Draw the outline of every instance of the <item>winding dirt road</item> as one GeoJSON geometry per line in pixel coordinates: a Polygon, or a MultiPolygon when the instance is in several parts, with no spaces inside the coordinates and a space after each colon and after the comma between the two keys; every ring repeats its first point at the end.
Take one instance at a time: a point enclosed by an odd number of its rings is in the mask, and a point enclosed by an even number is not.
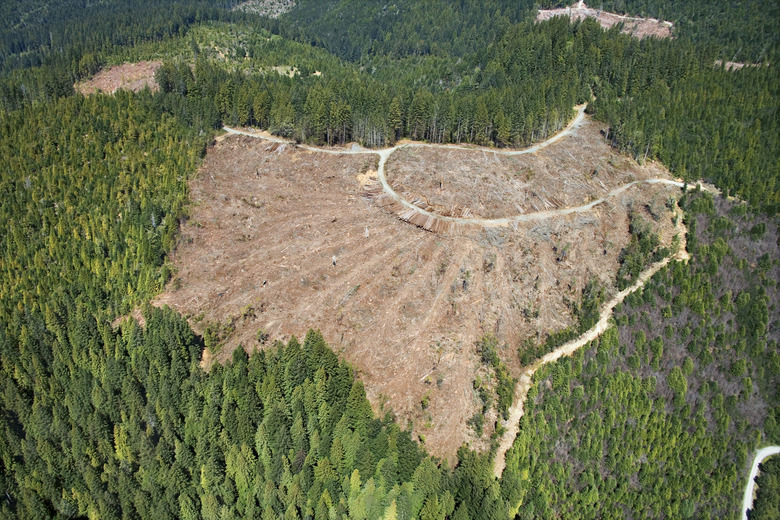
{"type": "MultiPolygon", "coordinates": [[[[524,412],[524,404],[532,383],[533,375],[541,366],[573,353],[577,350],[595,339],[609,327],[614,308],[630,294],[641,288],[649,279],[673,259],[680,261],[687,261],[690,257],[686,249],[685,230],[678,221],[678,234],[682,241],[678,250],[674,255],[653,264],[640,274],[636,282],[631,286],[620,292],[602,306],[599,320],[596,325],[577,338],[563,345],[539,359],[525,369],[518,380],[512,405],[509,410],[510,416],[508,420],[503,422],[505,432],[500,441],[494,461],[494,475],[500,478],[505,467],[505,457],[508,450],[513,444],[519,430],[519,422],[524,412]]],[[[689,189],[699,188],[719,194],[717,188],[699,185],[694,186],[687,186],[680,182],[661,179],[653,179],[639,182],[654,183],[662,182],[689,189]]],[[[607,197],[614,195],[637,183],[633,182],[612,191],[607,197]]],[[[604,201],[600,200],[592,203],[594,205],[604,201]]]]}
{"type": "Polygon", "coordinates": [[[587,105],[581,105],[577,107],[577,116],[562,130],[546,140],[524,149],[518,150],[498,150],[474,146],[469,147],[465,146],[446,144],[414,143],[407,143],[380,150],[360,148],[356,149],[332,149],[316,147],[308,145],[297,144],[292,141],[273,136],[267,133],[258,133],[243,131],[226,126],[222,128],[230,134],[241,135],[263,139],[272,142],[287,144],[294,144],[302,149],[318,152],[334,154],[376,154],[387,157],[397,150],[406,147],[419,147],[440,148],[473,151],[478,150],[503,155],[519,155],[533,153],[542,149],[573,132],[583,122],[587,105]]]}
{"type": "Polygon", "coordinates": [[[494,461],[494,475],[500,478],[505,467],[505,454],[513,444],[519,430],[519,422],[524,413],[524,404],[533,382],[533,375],[539,368],[564,356],[570,355],[602,334],[610,325],[610,321],[614,308],[630,294],[641,288],[649,279],[673,259],[686,260],[688,256],[684,246],[679,251],[675,256],[666,258],[653,264],[640,274],[636,282],[631,286],[621,291],[606,303],[602,307],[599,320],[597,324],[577,338],[559,347],[555,350],[543,356],[523,370],[516,386],[513,403],[509,410],[509,419],[503,422],[505,432],[501,439],[494,461]]]}
{"type": "MultiPolygon", "coordinates": [[[[419,143],[407,143],[389,148],[377,150],[360,148],[351,150],[322,148],[306,145],[297,145],[300,149],[329,154],[374,154],[379,156],[377,175],[384,192],[397,203],[420,214],[443,221],[464,225],[476,225],[484,227],[506,227],[515,222],[531,222],[581,212],[585,212],[638,184],[666,184],[679,187],[685,187],[682,182],[661,178],[634,181],[614,189],[604,196],[587,204],[572,207],[490,219],[482,218],[469,218],[445,216],[423,209],[404,198],[392,188],[387,180],[385,169],[386,162],[393,153],[399,149],[413,147],[450,149],[474,151],[479,150],[499,155],[512,156],[534,153],[573,133],[582,123],[585,117],[586,105],[580,105],[574,119],[561,131],[542,142],[524,149],[508,151],[477,147],[469,147],[454,145],[419,143]]],[[[235,129],[225,126],[224,129],[231,134],[248,136],[285,144],[295,144],[292,142],[265,134],[254,133],[235,129]]]]}
{"type": "Polygon", "coordinates": [[[748,520],[747,511],[752,508],[754,496],[755,481],[758,471],[758,467],[761,462],[772,455],[780,454],[780,446],[771,446],[761,449],[756,453],[746,486],[743,498],[742,513],[742,520],[748,520]]]}
{"type": "MultiPolygon", "coordinates": [[[[534,153],[571,134],[582,124],[585,116],[585,105],[578,107],[578,114],[562,131],[542,142],[525,149],[506,151],[486,148],[420,143],[407,143],[389,148],[378,150],[360,148],[354,149],[327,149],[304,145],[297,145],[300,149],[329,154],[377,154],[379,158],[377,175],[384,192],[396,202],[409,209],[430,217],[459,224],[493,227],[507,226],[515,222],[526,222],[546,219],[578,212],[585,212],[638,184],[665,184],[685,188],[685,183],[664,178],[658,178],[634,181],[613,189],[603,197],[584,205],[572,207],[490,219],[450,217],[422,209],[398,194],[388,183],[385,172],[385,165],[389,157],[400,148],[415,147],[473,150],[479,150],[495,154],[511,156],[534,153]]],[[[524,412],[524,403],[532,383],[533,374],[542,366],[574,352],[596,338],[608,328],[614,307],[620,303],[630,294],[639,289],[656,273],[673,259],[684,260],[689,259],[684,242],[676,254],[653,264],[643,271],[632,286],[620,292],[603,305],[598,323],[579,337],[559,347],[525,368],[518,381],[508,420],[503,423],[505,432],[500,441],[494,462],[494,474],[500,478],[505,466],[505,455],[517,436],[520,420],[524,412]]],[[[225,131],[231,134],[244,135],[278,143],[295,144],[289,141],[268,135],[237,130],[226,126],[225,131]]],[[[684,240],[685,232],[680,226],[680,237],[684,240]]],[[[704,186],[709,192],[718,190],[704,186]]],[[[687,187],[693,189],[696,185],[687,187]]]]}

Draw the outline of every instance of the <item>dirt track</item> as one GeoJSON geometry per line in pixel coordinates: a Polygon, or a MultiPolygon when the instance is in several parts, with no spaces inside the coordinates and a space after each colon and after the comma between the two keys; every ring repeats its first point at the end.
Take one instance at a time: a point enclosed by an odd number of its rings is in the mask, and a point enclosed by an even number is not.
{"type": "MultiPolygon", "coordinates": [[[[513,223],[537,221],[591,210],[596,206],[640,183],[655,184],[664,184],[682,188],[684,183],[664,178],[656,178],[633,181],[613,189],[604,196],[586,204],[560,209],[508,216],[499,218],[457,217],[443,215],[421,208],[397,193],[388,181],[385,166],[391,155],[398,150],[413,147],[432,148],[473,152],[477,150],[497,155],[514,156],[535,153],[570,135],[584,122],[586,105],[580,105],[576,116],[565,129],[542,142],[525,149],[506,151],[454,145],[438,145],[423,143],[407,143],[382,150],[358,149],[333,149],[319,148],[306,145],[299,145],[300,149],[322,153],[341,155],[358,155],[375,154],[379,156],[379,160],[377,172],[379,181],[385,193],[401,205],[420,214],[440,220],[465,225],[476,225],[484,227],[506,227],[513,223]]],[[[248,132],[231,128],[226,126],[225,130],[231,134],[255,137],[274,142],[293,144],[287,141],[264,134],[248,132]]]]}
{"type": "MultiPolygon", "coordinates": [[[[678,224],[677,233],[681,240],[680,247],[674,256],[662,260],[651,265],[641,273],[635,283],[617,294],[602,306],[599,320],[596,325],[577,338],[563,345],[539,359],[531,365],[524,368],[518,380],[512,404],[509,419],[503,422],[505,432],[501,439],[494,460],[494,475],[499,478],[504,471],[506,453],[513,444],[519,429],[519,422],[524,412],[524,405],[528,392],[532,385],[534,373],[541,367],[562,357],[570,355],[602,334],[609,326],[614,308],[619,304],[630,294],[641,288],[649,279],[673,259],[687,262],[690,258],[686,248],[686,231],[679,220],[678,224]]],[[[665,181],[671,185],[683,187],[684,185],[676,181],[665,181]]],[[[704,190],[720,193],[717,189],[704,186],[704,190]]],[[[688,189],[694,189],[693,185],[688,189]]]]}
{"type": "MultiPolygon", "coordinates": [[[[532,386],[534,373],[541,367],[562,357],[570,355],[602,334],[610,325],[613,309],[619,304],[630,294],[641,288],[651,277],[668,264],[673,257],[669,257],[653,264],[641,273],[635,283],[617,294],[602,306],[599,322],[590,329],[577,338],[563,345],[539,359],[531,365],[525,368],[519,378],[515,391],[513,403],[509,410],[510,416],[508,420],[504,421],[505,432],[501,439],[494,461],[494,475],[500,478],[505,466],[505,455],[514,442],[519,429],[519,424],[524,412],[524,405],[528,392],[532,386]]],[[[678,260],[687,260],[688,256],[684,245],[674,257],[678,260]]]]}

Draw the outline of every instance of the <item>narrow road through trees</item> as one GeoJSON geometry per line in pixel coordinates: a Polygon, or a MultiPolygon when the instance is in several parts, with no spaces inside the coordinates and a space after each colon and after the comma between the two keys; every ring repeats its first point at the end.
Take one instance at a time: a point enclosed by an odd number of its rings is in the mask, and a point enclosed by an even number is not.
{"type": "Polygon", "coordinates": [[[748,510],[752,508],[754,496],[755,478],[757,476],[759,464],[764,460],[769,457],[780,453],[780,446],[770,446],[762,449],[757,452],[753,462],[746,486],[743,498],[742,513],[742,520],[748,520],[748,510]]]}
{"type": "Polygon", "coordinates": [[[609,327],[614,308],[630,294],[638,290],[655,274],[664,267],[674,258],[680,260],[688,259],[686,249],[682,246],[677,254],[652,264],[640,274],[636,282],[631,286],[621,291],[601,307],[600,320],[590,329],[577,338],[564,344],[553,351],[543,356],[524,369],[516,385],[513,403],[509,410],[509,418],[503,424],[505,431],[500,441],[494,460],[494,475],[500,478],[505,467],[505,456],[518,434],[520,420],[524,413],[524,406],[527,395],[533,383],[533,375],[539,368],[564,356],[568,356],[595,339],[609,327]]]}

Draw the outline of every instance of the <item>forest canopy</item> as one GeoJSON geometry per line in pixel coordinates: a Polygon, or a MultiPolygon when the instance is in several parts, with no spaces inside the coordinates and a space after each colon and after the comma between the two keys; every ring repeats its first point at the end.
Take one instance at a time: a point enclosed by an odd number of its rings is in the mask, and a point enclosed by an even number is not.
{"type": "MultiPolygon", "coordinates": [[[[562,517],[713,518],[734,515],[753,449],[780,440],[777,211],[780,200],[777,49],[780,20],[777,3],[618,1],[602,3],[603,9],[673,20],[674,40],[636,39],[590,21],[534,23],[536,3],[524,2],[303,0],[276,20],[234,10],[237,2],[111,0],[92,4],[25,0],[0,2],[5,19],[0,32],[0,482],[0,515],[6,518],[385,518],[454,519],[562,517]],[[379,148],[405,138],[437,143],[468,143],[496,147],[522,147],[559,131],[584,102],[614,148],[641,161],[659,160],[685,182],[711,181],[724,195],[692,194],[682,199],[691,262],[670,264],[616,311],[614,326],[588,347],[537,372],[502,479],[492,476],[492,454],[460,449],[456,462],[434,459],[385,409],[377,416],[354,369],[339,359],[316,330],[249,355],[240,349],[230,362],[204,371],[199,364],[204,345],[183,316],[147,305],[172,277],[171,255],[190,202],[187,186],[210,142],[223,125],[255,126],[292,140],[325,146],[352,141],[379,148]],[[155,78],[160,90],[81,96],[72,85],[110,64],[130,59],[161,59],[155,78]],[[730,70],[715,60],[735,60],[757,65],[730,70]],[[126,315],[141,308],[141,322],[126,315]]],[[[635,224],[635,247],[624,254],[623,286],[656,250],[657,242],[635,224]]],[[[478,352],[500,375],[499,408],[506,417],[515,384],[486,335],[478,352]]],[[[593,284],[583,293],[581,330],[591,325],[604,293],[593,284]]],[[[776,464],[767,462],[761,493],[775,488],[776,464]]],[[[771,515],[773,505],[758,501],[752,516],[771,515]]]]}

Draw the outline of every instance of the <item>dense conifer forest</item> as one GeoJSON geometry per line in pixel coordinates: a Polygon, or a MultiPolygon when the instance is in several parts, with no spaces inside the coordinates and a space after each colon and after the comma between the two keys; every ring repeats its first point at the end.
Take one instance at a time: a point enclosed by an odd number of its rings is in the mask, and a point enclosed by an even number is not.
{"type": "MultiPolygon", "coordinates": [[[[232,10],[237,2],[33,1],[1,2],[0,57],[0,516],[6,518],[315,518],[394,519],[611,518],[735,518],[753,449],[780,441],[780,366],[778,309],[780,169],[777,54],[779,27],[776,2],[755,1],[739,6],[714,2],[606,1],[596,7],[675,21],[675,40],[639,40],[589,21],[532,23],[538,5],[528,2],[374,2],[302,0],[288,13],[274,20],[232,10]],[[455,462],[434,459],[383,409],[377,418],[353,369],[337,358],[317,331],[247,356],[241,349],[230,362],[205,372],[199,365],[204,344],[181,315],[147,305],[171,277],[170,255],[189,207],[187,183],[221,125],[255,126],[287,138],[324,146],[356,140],[367,147],[387,146],[402,138],[501,147],[525,146],[560,130],[584,102],[593,116],[609,125],[604,139],[640,161],[659,160],[684,181],[708,180],[721,189],[723,197],[699,193],[683,197],[691,262],[670,264],[618,309],[613,326],[589,347],[538,372],[502,479],[492,476],[493,450],[480,454],[462,447],[455,462]],[[149,57],[165,61],[155,75],[161,90],[82,96],[72,86],[110,64],[149,57]],[[728,71],[714,61],[734,59],[762,65],[728,71]],[[230,52],[222,58],[208,44],[220,40],[230,52]],[[143,308],[144,326],[126,315],[143,308]],[[279,64],[291,67],[292,75],[268,71],[279,64]]],[[[776,488],[777,460],[766,461],[752,518],[771,518],[777,504],[765,499],[776,488]]],[[[624,285],[658,245],[636,225],[636,249],[625,252],[624,285]]],[[[583,296],[580,332],[590,326],[603,295],[593,286],[583,296]]],[[[503,389],[502,412],[511,393],[503,389]]]]}
{"type": "Polygon", "coordinates": [[[735,518],[744,482],[738,477],[739,469],[751,464],[753,446],[778,443],[780,435],[779,417],[780,359],[777,329],[769,324],[777,318],[778,240],[776,223],[747,212],[745,206],[699,194],[684,202],[689,228],[688,247],[694,258],[687,264],[677,262],[658,273],[642,291],[630,295],[616,314],[615,325],[589,347],[539,371],[529,397],[518,438],[508,456],[502,487],[506,495],[525,492],[519,518],[549,518],[577,516],[581,518],[735,518]]]}

